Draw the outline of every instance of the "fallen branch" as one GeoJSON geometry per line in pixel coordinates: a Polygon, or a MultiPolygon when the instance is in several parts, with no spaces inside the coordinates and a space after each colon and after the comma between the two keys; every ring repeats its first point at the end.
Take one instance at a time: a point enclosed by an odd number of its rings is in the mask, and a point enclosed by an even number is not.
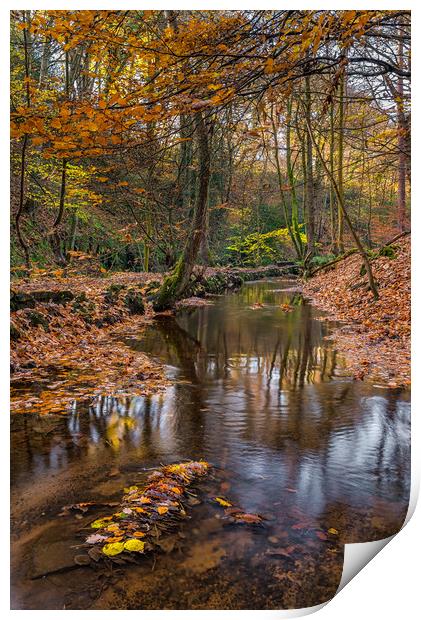
{"type": "Polygon", "coordinates": [[[397,241],[401,238],[410,234],[411,234],[411,230],[407,231],[405,231],[400,233],[387,242],[382,245],[381,247],[385,247],[391,245],[397,241]]]}

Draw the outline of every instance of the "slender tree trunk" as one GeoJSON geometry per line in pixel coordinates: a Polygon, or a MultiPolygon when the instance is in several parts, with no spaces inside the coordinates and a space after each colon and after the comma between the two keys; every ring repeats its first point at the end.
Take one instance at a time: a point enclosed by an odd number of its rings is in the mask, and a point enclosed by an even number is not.
{"type": "Polygon", "coordinates": [[[149,272],[150,250],[150,244],[149,239],[152,233],[152,226],[151,215],[149,210],[146,215],[146,230],[148,235],[145,239],[144,244],[144,253],[143,268],[145,272],[149,272]]]}
{"type": "MultiPolygon", "coordinates": [[[[343,74],[340,79],[339,92],[339,99],[338,142],[338,179],[337,184],[341,202],[344,203],[343,172],[343,145],[344,123],[344,91],[345,79],[343,74]]],[[[343,228],[343,212],[338,203],[338,220],[337,243],[339,253],[344,253],[343,228]]]]}
{"type": "MultiPolygon", "coordinates": [[[[28,135],[25,133],[22,144],[20,174],[20,185],[19,206],[15,216],[15,225],[17,237],[24,253],[25,263],[28,269],[30,268],[30,258],[29,249],[21,230],[21,219],[23,212],[25,200],[26,159],[28,143],[28,135]]],[[[28,31],[26,26],[23,31],[24,43],[25,79],[26,77],[26,100],[27,106],[29,109],[31,101],[29,85],[30,69],[29,43],[28,38],[28,31]]],[[[26,11],[23,11],[23,19],[25,26],[29,25],[26,11]]]]}
{"type": "Polygon", "coordinates": [[[298,259],[302,257],[302,252],[299,244],[296,238],[295,233],[291,224],[291,220],[284,192],[282,174],[279,156],[279,147],[277,131],[277,125],[276,125],[272,107],[271,112],[271,119],[274,141],[274,154],[277,173],[278,183],[283,211],[285,222],[285,226],[287,227],[289,235],[294,247],[298,259]]]}
{"type": "MultiPolygon", "coordinates": [[[[330,218],[331,247],[331,251],[336,252],[336,242],[335,219],[335,194],[332,182],[329,183],[329,196],[330,218]]],[[[329,160],[331,177],[334,177],[334,166],[335,144],[334,121],[334,99],[332,95],[332,99],[330,107],[330,158],[329,160]]]]}
{"type": "Polygon", "coordinates": [[[66,249],[61,247],[61,239],[59,230],[64,217],[65,209],[66,187],[66,181],[67,161],[64,157],[62,161],[62,165],[60,189],[59,206],[57,215],[53,225],[53,229],[51,239],[52,248],[56,256],[57,261],[61,264],[66,263],[66,249]]]}
{"type": "MultiPolygon", "coordinates": [[[[312,140],[308,131],[307,130],[306,143],[306,184],[305,188],[306,196],[306,221],[307,243],[308,252],[310,256],[314,254],[315,248],[314,203],[315,194],[314,189],[313,166],[312,140]]],[[[311,119],[311,102],[310,77],[306,75],[305,82],[305,97],[306,101],[305,110],[305,117],[307,126],[309,126],[311,119]]]]}
{"type": "MultiPolygon", "coordinates": [[[[56,218],[53,225],[53,230],[51,240],[52,248],[56,256],[58,262],[62,264],[66,262],[66,248],[61,246],[60,229],[63,219],[65,211],[66,188],[67,178],[67,159],[63,158],[62,162],[61,179],[60,187],[59,208],[56,218]]],[[[69,97],[70,85],[69,60],[69,52],[65,51],[65,88],[67,101],[69,97]]]]}
{"type": "MultiPolygon", "coordinates": [[[[406,155],[406,127],[403,100],[404,93],[403,82],[403,78],[399,75],[397,83],[397,95],[396,99],[397,111],[398,137],[398,224],[398,228],[401,233],[405,230],[406,218],[406,170],[407,166],[406,155]]],[[[402,69],[403,66],[403,42],[401,38],[399,42],[399,64],[402,69]]]]}
{"type": "Polygon", "coordinates": [[[71,223],[70,238],[68,250],[73,252],[75,249],[76,243],[76,239],[78,223],[79,218],[76,212],[73,212],[72,217],[71,223]]]}
{"type": "Polygon", "coordinates": [[[295,186],[295,182],[291,154],[291,128],[292,106],[292,98],[290,98],[287,105],[286,132],[286,158],[288,179],[291,190],[291,227],[294,235],[296,248],[298,246],[298,258],[302,259],[303,253],[303,249],[299,227],[298,214],[298,203],[295,186]]]}

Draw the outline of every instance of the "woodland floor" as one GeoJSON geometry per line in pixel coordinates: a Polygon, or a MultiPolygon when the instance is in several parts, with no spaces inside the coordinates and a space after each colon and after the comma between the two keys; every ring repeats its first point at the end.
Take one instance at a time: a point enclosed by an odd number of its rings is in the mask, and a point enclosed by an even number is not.
{"type": "Polygon", "coordinates": [[[314,303],[329,314],[324,319],[344,322],[332,334],[338,348],[346,357],[348,365],[356,380],[370,379],[385,383],[390,387],[410,386],[410,313],[411,295],[410,291],[411,237],[407,235],[393,244],[396,254],[395,258],[380,256],[372,261],[373,272],[378,285],[380,300],[374,301],[371,294],[364,285],[367,276],[359,276],[362,263],[360,256],[354,254],[331,268],[321,271],[304,285],[304,294],[312,299],[314,303]]]}
{"type": "Polygon", "coordinates": [[[28,399],[26,393],[19,394],[19,389],[15,390],[11,405],[12,411],[38,411],[43,413],[64,412],[75,398],[90,398],[105,393],[126,392],[147,395],[161,390],[168,384],[163,368],[151,360],[143,353],[134,351],[123,343],[124,334],[140,334],[152,317],[147,307],[144,314],[131,314],[118,290],[107,301],[106,292],[113,285],[137,285],[139,292],[152,280],[157,279],[155,274],[116,273],[108,277],[76,276],[58,278],[50,277],[41,277],[25,281],[13,282],[12,289],[20,294],[30,294],[36,291],[71,291],[75,297],[68,303],[39,302],[34,308],[22,308],[11,313],[13,328],[17,330],[17,337],[12,339],[11,356],[12,380],[15,387],[30,381],[40,383],[40,389],[38,395],[28,399]]]}

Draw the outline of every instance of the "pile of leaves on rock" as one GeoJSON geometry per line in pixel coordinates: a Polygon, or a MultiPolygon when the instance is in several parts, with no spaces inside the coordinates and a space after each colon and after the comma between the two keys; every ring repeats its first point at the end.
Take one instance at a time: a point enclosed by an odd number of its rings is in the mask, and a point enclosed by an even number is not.
{"type": "Polygon", "coordinates": [[[348,324],[335,331],[334,338],[339,350],[345,354],[350,369],[356,379],[372,378],[383,381],[390,388],[410,385],[410,308],[411,304],[410,275],[410,250],[411,238],[407,235],[374,255],[371,260],[374,276],[378,284],[379,300],[375,302],[367,286],[367,278],[362,267],[361,257],[355,254],[337,264],[334,268],[321,271],[304,286],[304,293],[315,301],[318,305],[329,313],[328,319],[344,321],[348,324]]]}
{"type": "Polygon", "coordinates": [[[143,487],[133,486],[126,489],[117,512],[102,517],[92,522],[90,527],[95,531],[87,537],[81,548],[87,548],[87,555],[76,555],[75,563],[88,563],[92,560],[96,562],[107,557],[118,563],[133,561],[135,554],[143,554],[159,547],[158,542],[159,537],[175,528],[179,522],[188,516],[184,504],[191,493],[192,484],[209,473],[211,467],[209,463],[201,460],[167,465],[149,475],[143,487]]]}

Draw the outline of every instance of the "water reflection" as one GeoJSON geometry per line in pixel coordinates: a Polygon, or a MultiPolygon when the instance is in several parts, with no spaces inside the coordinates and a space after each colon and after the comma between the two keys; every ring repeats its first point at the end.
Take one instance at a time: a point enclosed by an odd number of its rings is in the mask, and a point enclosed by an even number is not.
{"type": "Polygon", "coordinates": [[[47,472],[64,470],[74,461],[96,469],[118,458],[119,464],[135,466],[188,458],[205,458],[224,470],[230,481],[232,499],[251,511],[277,513],[280,520],[293,521],[300,515],[320,519],[338,505],[350,515],[357,510],[389,510],[399,521],[405,513],[409,490],[409,404],[407,395],[385,392],[341,376],[342,363],[326,338],[328,331],[327,323],[317,320],[314,309],[293,292],[285,292],[279,282],[249,284],[238,294],[218,298],[212,306],[183,312],[176,318],[164,317],[155,322],[141,339],[131,338],[128,342],[133,348],[148,352],[165,363],[175,381],[165,394],[147,398],[100,398],[92,404],[76,403],[67,417],[15,416],[12,429],[13,479],[17,485],[33,485],[47,472]],[[286,313],[281,305],[292,302],[294,310],[286,313]],[[258,302],[264,307],[251,309],[258,302]]]}

